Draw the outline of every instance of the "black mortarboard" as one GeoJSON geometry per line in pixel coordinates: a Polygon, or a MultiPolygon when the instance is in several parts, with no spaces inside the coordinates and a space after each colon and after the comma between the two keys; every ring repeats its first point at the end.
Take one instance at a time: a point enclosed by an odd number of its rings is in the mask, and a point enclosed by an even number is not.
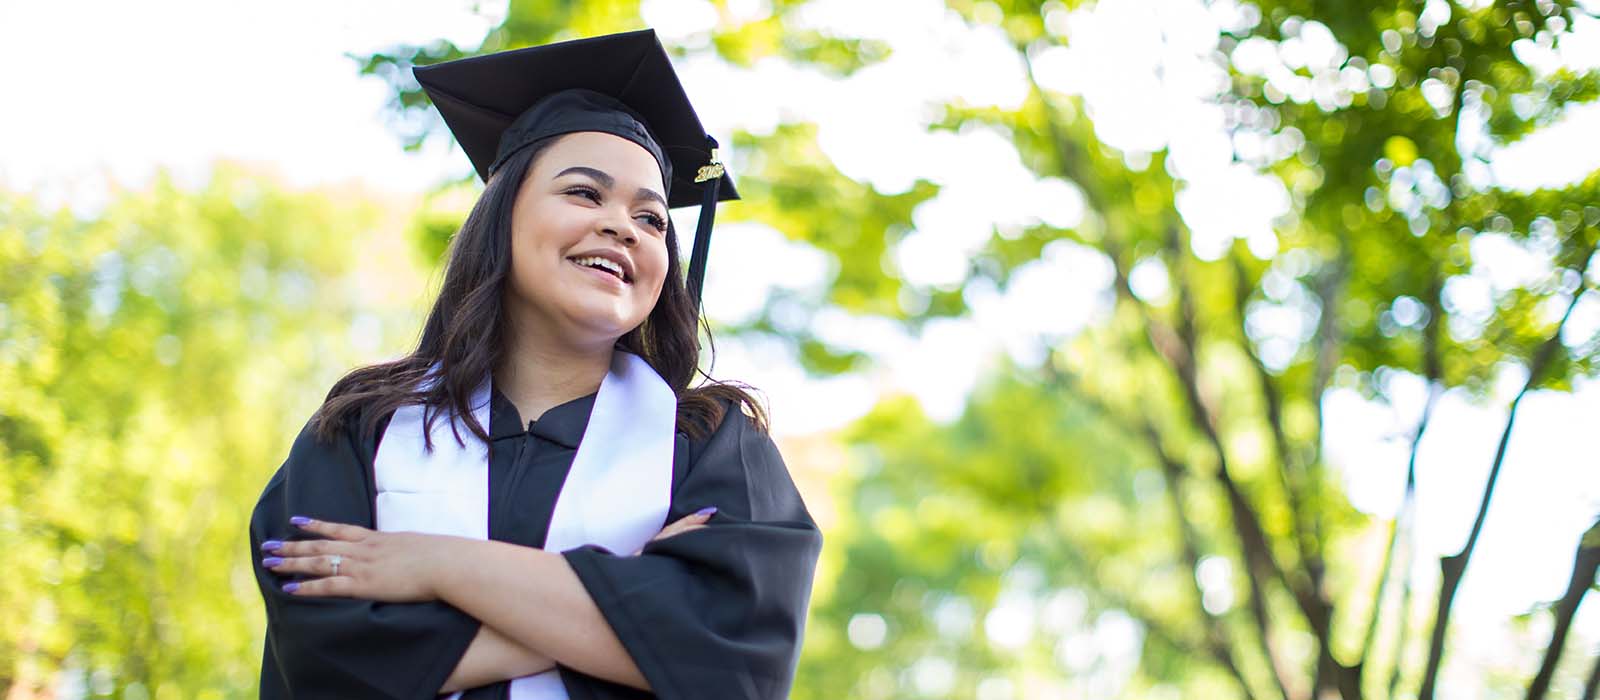
{"type": "Polygon", "coordinates": [[[716,202],[739,198],[716,155],[716,142],[704,130],[654,31],[647,29],[484,55],[415,68],[414,73],[480,175],[486,181],[506,157],[537,140],[551,136],[582,131],[600,131],[634,141],[653,154],[661,166],[670,207],[702,205],[688,272],[687,287],[698,308],[716,202]]]}

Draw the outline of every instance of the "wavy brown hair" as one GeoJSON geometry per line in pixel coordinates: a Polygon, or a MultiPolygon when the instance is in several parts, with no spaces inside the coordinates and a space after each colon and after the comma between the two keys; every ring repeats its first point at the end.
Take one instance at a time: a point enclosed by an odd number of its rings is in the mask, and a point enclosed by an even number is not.
{"type": "MultiPolygon", "coordinates": [[[[442,411],[455,414],[478,439],[489,441],[488,428],[477,421],[469,404],[473,394],[505,359],[506,313],[502,302],[505,285],[511,269],[511,227],[513,206],[520,186],[540,154],[560,137],[554,136],[535,143],[509,158],[490,179],[450,246],[442,287],[427,318],[416,349],[401,359],[353,369],[334,385],[311,421],[314,432],[324,440],[332,440],[343,427],[359,418],[361,436],[371,440],[381,419],[403,405],[425,405],[425,437],[442,411]],[[424,383],[435,365],[439,366],[438,381],[424,383]]],[[[676,429],[696,439],[705,437],[723,420],[728,401],[750,416],[760,430],[767,430],[766,413],[752,396],[747,385],[715,381],[699,370],[699,315],[683,280],[675,230],[669,226],[667,237],[668,268],[659,299],[644,322],[620,338],[615,347],[640,355],[666,382],[678,397],[676,429]],[[708,380],[699,387],[689,388],[697,373],[708,380]]]]}

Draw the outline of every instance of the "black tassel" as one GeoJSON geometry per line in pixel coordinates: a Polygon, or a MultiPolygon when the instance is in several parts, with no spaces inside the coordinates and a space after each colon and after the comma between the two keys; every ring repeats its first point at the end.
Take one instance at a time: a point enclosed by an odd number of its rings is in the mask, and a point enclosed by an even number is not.
{"type": "Polygon", "coordinates": [[[718,147],[716,140],[708,135],[707,144],[713,155],[712,164],[701,169],[701,176],[706,178],[702,185],[702,202],[687,275],[687,288],[698,314],[701,307],[702,291],[709,250],[709,246],[722,179],[722,168],[715,155],[718,147]]]}

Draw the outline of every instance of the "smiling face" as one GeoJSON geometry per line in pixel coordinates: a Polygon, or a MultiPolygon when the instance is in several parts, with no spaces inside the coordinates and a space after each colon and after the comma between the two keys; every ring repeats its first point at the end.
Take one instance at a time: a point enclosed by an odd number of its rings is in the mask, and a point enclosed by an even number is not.
{"type": "Polygon", "coordinates": [[[505,307],[514,325],[577,347],[606,347],[647,319],[661,292],[667,269],[665,190],[657,163],[650,153],[627,139],[598,132],[578,132],[561,137],[540,154],[520,186],[512,212],[511,273],[505,289],[505,307]]]}

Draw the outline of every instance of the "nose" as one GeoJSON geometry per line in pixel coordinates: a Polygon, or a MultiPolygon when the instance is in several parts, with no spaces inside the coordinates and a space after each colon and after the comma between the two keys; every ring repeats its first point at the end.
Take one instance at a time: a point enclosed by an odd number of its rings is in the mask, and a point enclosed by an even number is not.
{"type": "Polygon", "coordinates": [[[615,238],[625,246],[631,247],[637,243],[638,235],[634,232],[631,220],[627,220],[627,214],[609,216],[601,225],[601,234],[615,238]]]}

